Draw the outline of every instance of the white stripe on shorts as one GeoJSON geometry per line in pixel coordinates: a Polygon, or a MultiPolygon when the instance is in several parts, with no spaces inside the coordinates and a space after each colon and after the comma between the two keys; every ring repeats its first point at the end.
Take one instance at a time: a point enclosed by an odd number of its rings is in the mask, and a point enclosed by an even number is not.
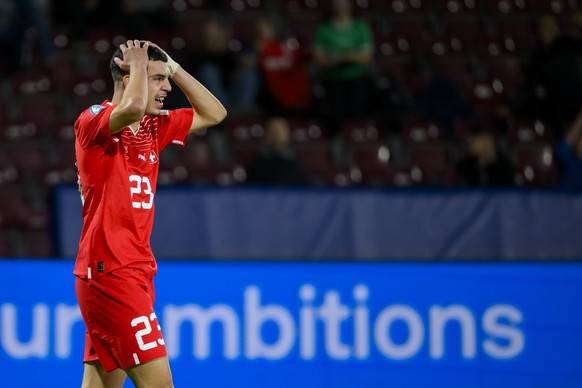
{"type": "Polygon", "coordinates": [[[138,356],[136,353],[133,353],[133,357],[135,362],[135,365],[139,365],[140,363],[138,356]]]}

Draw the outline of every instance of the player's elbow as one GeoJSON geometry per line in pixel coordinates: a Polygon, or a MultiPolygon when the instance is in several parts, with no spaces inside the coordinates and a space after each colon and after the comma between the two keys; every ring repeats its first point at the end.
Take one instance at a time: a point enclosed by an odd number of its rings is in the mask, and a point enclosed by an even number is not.
{"type": "Polygon", "coordinates": [[[211,124],[208,126],[213,126],[218,124],[222,122],[226,117],[227,116],[227,112],[225,108],[221,105],[221,106],[213,110],[207,115],[207,121],[211,124]]]}
{"type": "Polygon", "coordinates": [[[141,120],[145,114],[147,101],[145,99],[137,98],[138,99],[133,99],[127,102],[121,109],[124,117],[133,122],[141,120]]]}

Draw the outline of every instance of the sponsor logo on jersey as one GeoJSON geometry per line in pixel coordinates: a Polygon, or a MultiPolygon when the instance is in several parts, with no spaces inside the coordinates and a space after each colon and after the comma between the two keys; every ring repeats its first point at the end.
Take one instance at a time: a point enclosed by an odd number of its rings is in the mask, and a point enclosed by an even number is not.
{"type": "Polygon", "coordinates": [[[96,115],[97,114],[102,110],[106,107],[105,106],[99,105],[94,105],[90,107],[89,110],[92,115],[96,115]]]}

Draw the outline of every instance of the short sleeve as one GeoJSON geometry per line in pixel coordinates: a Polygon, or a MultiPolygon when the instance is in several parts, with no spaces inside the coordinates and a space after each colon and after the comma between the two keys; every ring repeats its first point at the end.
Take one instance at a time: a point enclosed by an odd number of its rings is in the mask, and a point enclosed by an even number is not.
{"type": "Polygon", "coordinates": [[[94,147],[107,142],[111,137],[109,123],[110,115],[116,105],[105,104],[103,105],[94,105],[92,106],[81,114],[75,124],[75,134],[81,146],[86,149],[94,147]]]}
{"type": "Polygon", "coordinates": [[[160,124],[158,136],[160,151],[170,143],[184,146],[192,123],[194,112],[193,108],[181,108],[183,109],[171,110],[165,114],[159,116],[160,124]]]}

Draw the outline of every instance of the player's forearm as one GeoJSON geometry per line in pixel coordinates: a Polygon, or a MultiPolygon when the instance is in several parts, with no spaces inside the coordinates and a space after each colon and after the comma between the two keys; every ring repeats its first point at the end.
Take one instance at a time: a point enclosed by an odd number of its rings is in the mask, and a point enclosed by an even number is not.
{"type": "Polygon", "coordinates": [[[143,66],[136,66],[130,70],[129,80],[126,87],[118,107],[123,112],[124,112],[134,120],[140,120],[145,113],[147,105],[148,88],[147,85],[147,67],[143,66]]]}
{"type": "MultiPolygon", "coordinates": [[[[219,100],[211,93],[198,81],[182,68],[180,66],[172,78],[175,83],[183,92],[192,106],[195,110],[197,115],[202,119],[201,122],[206,127],[212,126],[221,122],[226,116],[226,110],[219,100]]],[[[199,128],[193,128],[194,130],[199,128]]]]}

